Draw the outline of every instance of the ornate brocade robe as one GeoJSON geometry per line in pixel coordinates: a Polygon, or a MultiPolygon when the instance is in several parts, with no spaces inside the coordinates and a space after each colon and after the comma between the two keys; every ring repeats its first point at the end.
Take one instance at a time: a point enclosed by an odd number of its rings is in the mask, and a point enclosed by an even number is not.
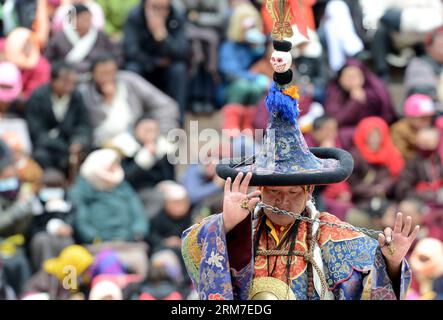
{"type": "MultiPolygon", "coordinates": [[[[206,218],[202,222],[191,227],[183,233],[182,254],[189,274],[202,300],[248,300],[253,279],[268,276],[268,262],[265,256],[253,257],[253,246],[259,218],[248,217],[227,234],[224,233],[222,215],[218,214],[206,218]]],[[[321,225],[317,242],[320,249],[324,273],[328,286],[329,296],[337,300],[358,300],[362,299],[389,300],[397,299],[391,281],[388,276],[384,258],[376,240],[358,232],[321,225]]],[[[308,273],[307,269],[308,265],[303,257],[293,256],[290,270],[290,284],[296,299],[307,300],[308,273]]],[[[259,242],[259,248],[265,248],[272,249],[277,248],[279,239],[271,223],[269,232],[263,232],[259,242]]],[[[286,257],[269,257],[270,268],[272,269],[277,258],[275,270],[272,276],[286,282],[286,257]]],[[[405,259],[401,265],[400,299],[404,298],[411,281],[411,272],[405,259]]],[[[306,252],[307,222],[301,221],[299,225],[295,250],[306,252]]],[[[319,220],[343,224],[339,219],[329,213],[321,213],[319,220]]],[[[316,290],[312,299],[321,299],[316,290]]]]}

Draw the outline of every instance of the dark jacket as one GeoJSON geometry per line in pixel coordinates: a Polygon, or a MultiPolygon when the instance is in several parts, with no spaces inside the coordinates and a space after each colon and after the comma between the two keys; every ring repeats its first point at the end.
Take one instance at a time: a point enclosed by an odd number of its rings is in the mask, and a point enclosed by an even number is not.
{"type": "Polygon", "coordinates": [[[0,238],[6,238],[18,234],[25,234],[28,232],[32,219],[33,215],[38,213],[39,209],[36,205],[36,201],[38,202],[37,198],[31,197],[24,201],[19,199],[13,202],[2,198],[0,198],[0,238]]]}
{"type": "MultiPolygon", "coordinates": [[[[93,62],[98,56],[104,52],[114,53],[114,56],[118,57],[117,51],[115,47],[112,43],[107,35],[100,31],[99,31],[97,36],[97,40],[92,49],[89,53],[80,63],[76,63],[74,67],[80,75],[81,74],[89,73],[93,62]]],[[[64,60],[73,47],[63,31],[59,31],[53,35],[49,42],[47,47],[45,53],[46,58],[51,62],[60,60],[64,60]]]]}
{"type": "MultiPolygon", "coordinates": [[[[35,216],[32,221],[30,229],[30,234],[29,239],[35,235],[40,232],[46,232],[47,225],[50,220],[54,219],[58,219],[71,226],[73,226],[73,222],[75,211],[75,207],[71,204],[69,200],[65,199],[70,208],[65,211],[59,211],[49,212],[45,209],[42,214],[35,216]]],[[[43,208],[45,203],[40,200],[42,203],[43,208]]]]}
{"type": "Polygon", "coordinates": [[[191,215],[189,214],[179,220],[175,220],[171,218],[163,211],[162,211],[152,219],[152,231],[149,237],[149,243],[152,251],[156,251],[160,249],[164,248],[163,241],[167,238],[172,236],[176,236],[180,238],[182,234],[186,229],[192,225],[191,215]]]}
{"type": "Polygon", "coordinates": [[[443,167],[439,156],[436,154],[429,158],[425,158],[419,154],[411,160],[407,161],[406,165],[399,177],[396,187],[395,194],[397,199],[401,200],[407,197],[417,197],[428,203],[435,204],[438,202],[437,191],[442,184],[443,178],[443,167]],[[432,182],[436,185],[433,189],[432,182]]]}
{"type": "Polygon", "coordinates": [[[392,197],[393,190],[396,180],[390,173],[387,167],[376,165],[372,165],[366,162],[359,152],[355,149],[351,151],[351,153],[354,159],[354,172],[348,180],[348,182],[352,191],[352,202],[362,206],[364,206],[369,203],[370,200],[377,196],[385,196],[389,198],[392,197]],[[381,189],[383,194],[377,194],[377,188],[381,189]]]}
{"type": "Polygon", "coordinates": [[[91,127],[89,117],[81,95],[78,91],[73,91],[68,110],[63,121],[58,123],[53,112],[51,99],[52,91],[49,83],[37,89],[32,95],[27,104],[26,111],[26,117],[29,127],[31,138],[35,148],[51,149],[57,152],[66,152],[71,144],[76,143],[82,144],[83,146],[88,147],[91,139],[91,127]],[[59,133],[57,137],[53,137],[50,132],[57,129],[59,133]]]}
{"type": "Polygon", "coordinates": [[[159,65],[161,59],[168,58],[172,61],[188,61],[189,46],[185,34],[185,20],[173,7],[166,23],[167,25],[168,36],[163,42],[157,42],[153,37],[147,26],[147,23],[144,11],[144,0],[140,5],[134,8],[129,15],[124,30],[124,34],[123,47],[126,64],[133,66],[143,74],[153,72],[159,65]]]}
{"type": "Polygon", "coordinates": [[[125,158],[122,162],[122,166],[125,172],[125,178],[135,190],[139,191],[143,189],[156,187],[154,186],[162,181],[167,180],[174,180],[174,167],[169,163],[166,154],[164,157],[158,160],[152,168],[146,170],[141,167],[135,162],[134,158],[125,158]]]}

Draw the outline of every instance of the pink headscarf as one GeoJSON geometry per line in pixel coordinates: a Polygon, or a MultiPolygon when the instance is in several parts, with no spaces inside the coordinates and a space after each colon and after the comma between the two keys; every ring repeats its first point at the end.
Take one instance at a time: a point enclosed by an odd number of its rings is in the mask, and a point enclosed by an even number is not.
{"type": "Polygon", "coordinates": [[[22,79],[21,74],[19,70],[13,63],[7,62],[0,62],[0,101],[7,102],[11,102],[18,98],[18,97],[22,91],[22,79]]]}

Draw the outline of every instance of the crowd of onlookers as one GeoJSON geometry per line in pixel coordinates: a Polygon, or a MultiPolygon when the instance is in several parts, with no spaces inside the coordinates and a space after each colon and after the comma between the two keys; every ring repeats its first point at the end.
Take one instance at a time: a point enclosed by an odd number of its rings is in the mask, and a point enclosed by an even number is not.
{"type": "MultiPolygon", "coordinates": [[[[171,129],[186,128],[187,113],[205,117],[221,114],[218,128],[228,133],[219,148],[251,155],[260,148],[260,138],[247,129],[266,129],[268,118],[264,98],[271,84],[273,71],[269,61],[273,50],[271,37],[272,21],[263,0],[3,0],[0,4],[0,299],[109,299],[120,300],[195,299],[195,294],[181,258],[181,234],[188,227],[206,216],[221,212],[224,181],[215,174],[215,163],[187,165],[182,172],[167,159],[177,150],[167,136],[171,129]]],[[[308,30],[309,41],[294,27],[292,56],[295,82],[299,88],[300,126],[309,146],[338,147],[348,150],[355,159],[355,170],[347,182],[315,188],[314,195],[317,207],[357,226],[381,230],[393,224],[396,211],[412,216],[414,225],[422,225],[420,236],[408,258],[415,275],[408,298],[443,299],[443,86],[443,2],[439,0],[289,0],[298,2],[308,30]],[[393,85],[402,86],[400,97],[391,95],[393,85]]],[[[221,152],[220,157],[232,155],[221,152]]]]}

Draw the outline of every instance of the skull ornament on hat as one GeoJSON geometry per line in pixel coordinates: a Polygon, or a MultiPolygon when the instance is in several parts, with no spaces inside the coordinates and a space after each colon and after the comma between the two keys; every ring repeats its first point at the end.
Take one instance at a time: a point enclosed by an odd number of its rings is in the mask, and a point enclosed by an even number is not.
{"type": "Polygon", "coordinates": [[[292,57],[290,53],[291,52],[275,51],[274,51],[271,57],[270,61],[274,71],[278,73],[284,73],[287,71],[291,68],[292,61],[292,57]]]}

